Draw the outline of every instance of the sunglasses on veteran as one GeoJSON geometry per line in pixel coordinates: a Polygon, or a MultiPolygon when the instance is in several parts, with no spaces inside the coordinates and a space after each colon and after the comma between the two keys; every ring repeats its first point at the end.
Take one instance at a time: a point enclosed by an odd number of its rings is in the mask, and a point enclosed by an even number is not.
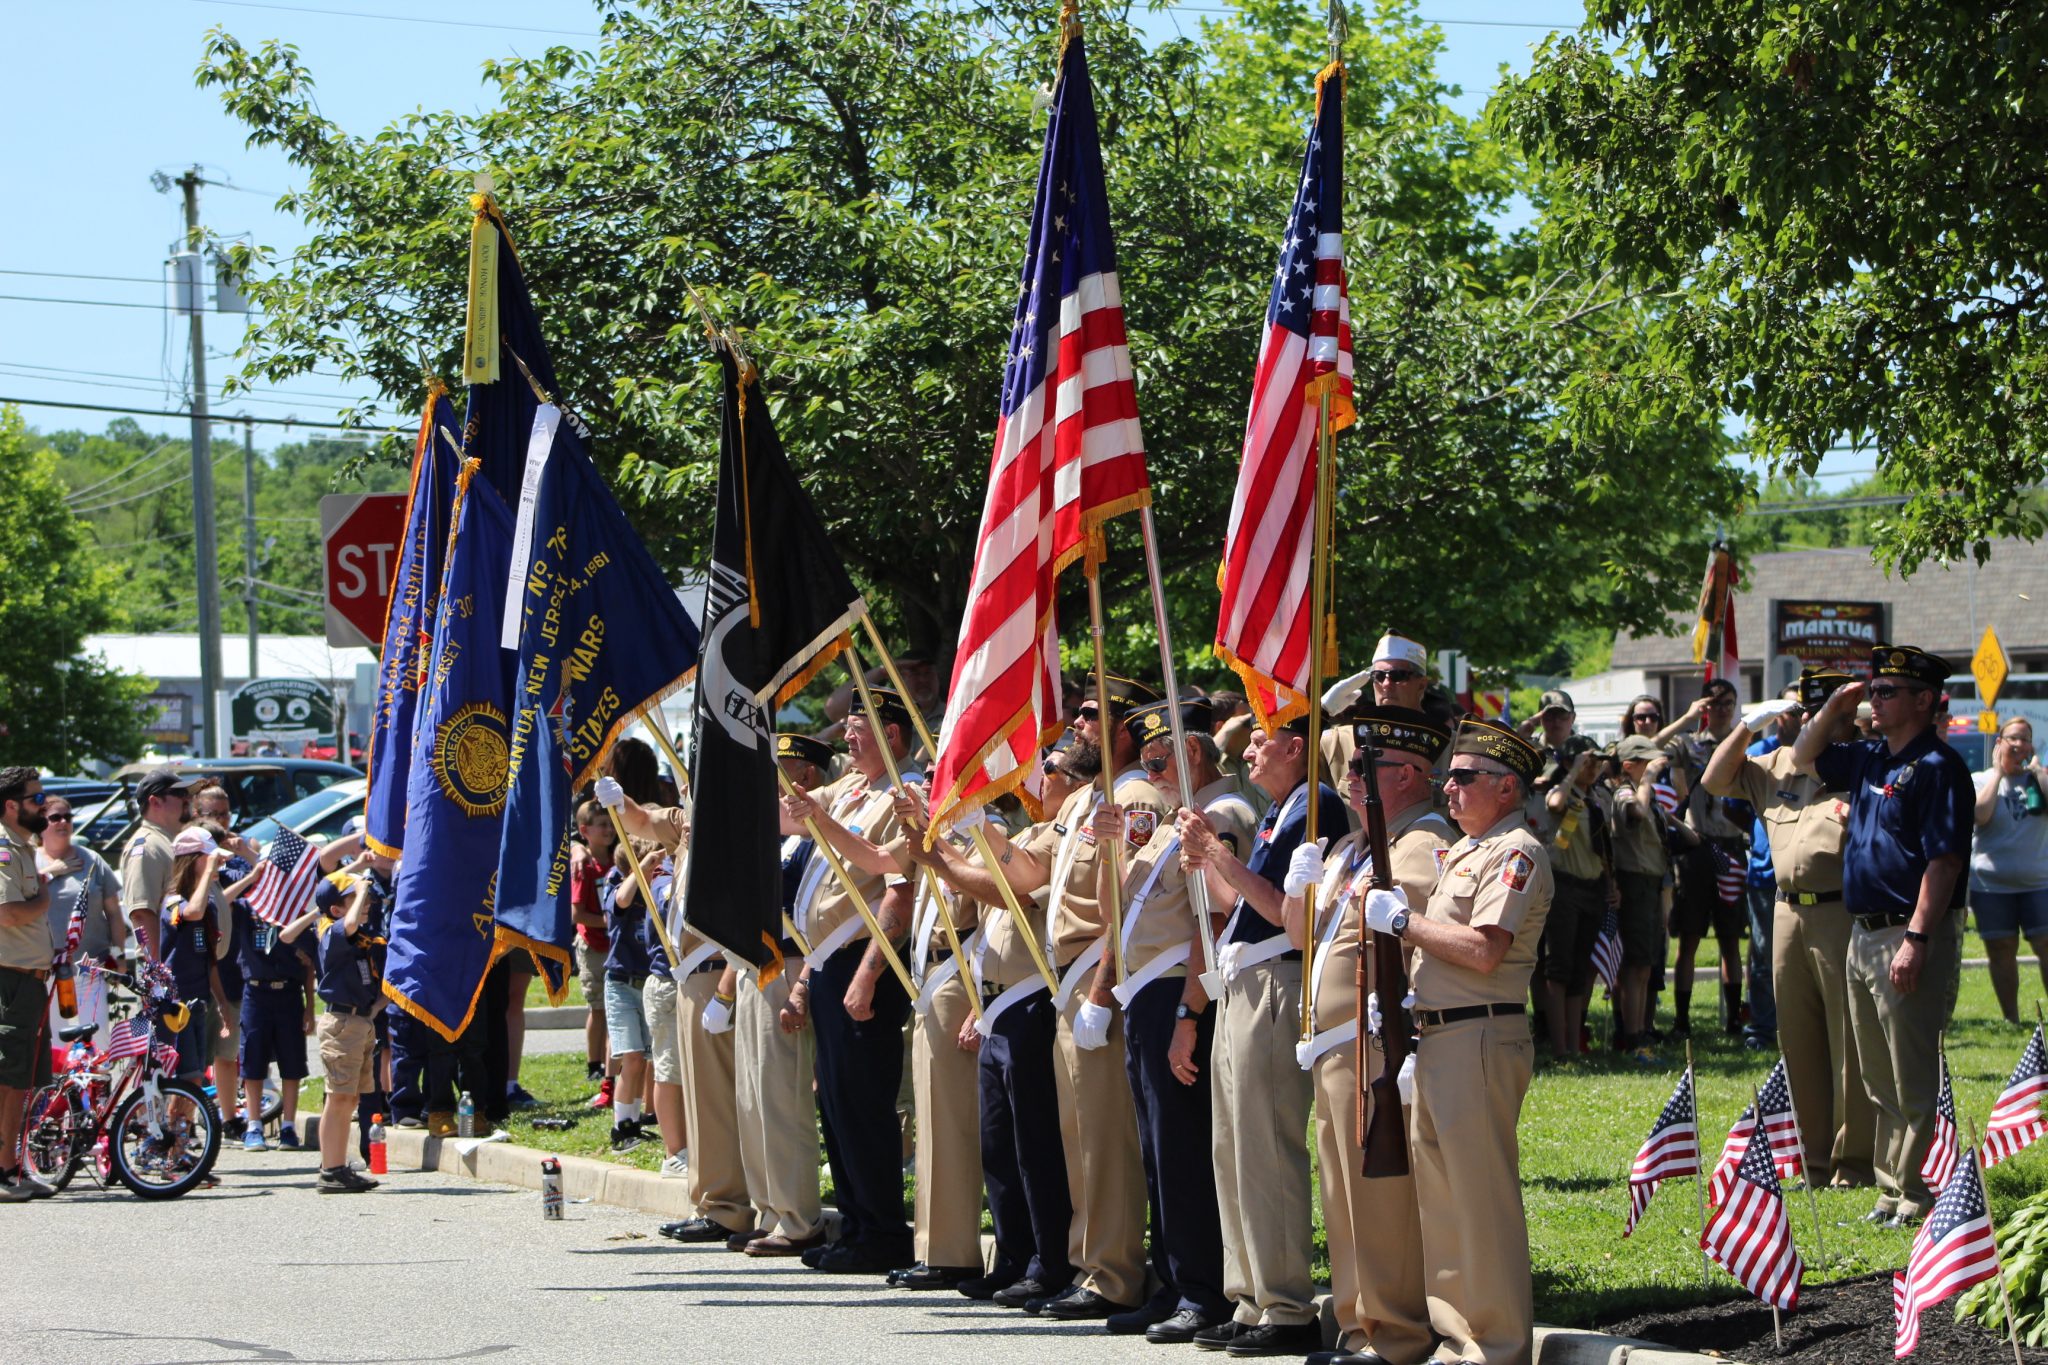
{"type": "Polygon", "coordinates": [[[1373,750],[1363,749],[1354,752],[1347,765],[1350,774],[1363,777],[1368,765],[1381,770],[1409,766],[1401,761],[1383,757],[1373,757],[1373,750]]]}
{"type": "Polygon", "coordinates": [[[1373,669],[1369,675],[1371,682],[1381,686],[1399,685],[1414,681],[1422,676],[1418,671],[1404,669],[1373,669]]]}
{"type": "Polygon", "coordinates": [[[1905,685],[1886,683],[1879,683],[1869,687],[1866,695],[1874,701],[1888,701],[1896,698],[1903,694],[1932,689],[1920,689],[1905,685]]]}
{"type": "Polygon", "coordinates": [[[67,809],[46,812],[45,817],[46,821],[51,824],[62,823],[68,824],[73,822],[74,817],[72,812],[67,809]]]}
{"type": "Polygon", "coordinates": [[[1448,785],[1463,786],[1470,785],[1482,778],[1498,779],[1510,774],[1474,768],[1451,768],[1445,775],[1448,785]]]}

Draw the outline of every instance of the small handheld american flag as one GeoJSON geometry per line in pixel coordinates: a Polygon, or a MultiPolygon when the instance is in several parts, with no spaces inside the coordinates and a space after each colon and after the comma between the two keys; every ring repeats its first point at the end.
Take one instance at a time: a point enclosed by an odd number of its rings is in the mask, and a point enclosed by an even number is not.
{"type": "Polygon", "coordinates": [[[1803,1173],[1803,1144],[1792,1108],[1784,1060],[1780,1058],[1751,1107],[1747,1108],[1730,1131],[1711,1180],[1708,1199],[1717,1206],[1726,1202],[1732,1190],[1736,1172],[1756,1131],[1761,1107],[1762,1121],[1781,1181],[1803,1173]]]}
{"type": "Polygon", "coordinates": [[[1618,915],[1610,910],[1604,916],[1593,950],[1593,966],[1608,998],[1612,999],[1617,989],[1618,977],[1622,961],[1622,945],[1620,936],[1618,915]]]}
{"type": "Polygon", "coordinates": [[[1737,1168],[1730,1196],[1702,1233],[1700,1246],[1750,1292],[1775,1308],[1789,1312],[1796,1306],[1805,1267],[1794,1246],[1775,1167],[1767,1144],[1751,1143],[1737,1168]]]}
{"type": "Polygon", "coordinates": [[[1895,1358],[1904,1358],[1918,1345],[1920,1313],[1926,1309],[1998,1273],[1999,1264],[1991,1222],[1974,1151],[1961,1158],[1957,1176],[1947,1184],[1914,1242],[1906,1270],[1894,1274],[1893,1291],[1896,1329],[1895,1358]]]}
{"type": "Polygon", "coordinates": [[[1624,1236],[1630,1235],[1660,1184],[1666,1179],[1701,1175],[1698,1151],[1697,1115],[1692,1067],[1687,1067],[1632,1164],[1629,1180],[1630,1205],[1624,1236]]]}
{"type": "Polygon", "coordinates": [[[1939,1057],[1940,1079],[1933,1137],[1919,1174],[1930,1191],[1939,1194],[1946,1186],[1956,1169],[1959,1148],[1956,1111],[1951,1077],[1944,1050],[1939,1057]]]}
{"type": "Polygon", "coordinates": [[[2043,1028],[2038,1025],[1997,1101],[1983,1134],[1983,1166],[1988,1168],[2015,1155],[2048,1131],[2048,1122],[2042,1118],[2041,1100],[2048,1087],[2048,1047],[2044,1047],[2043,1028]]]}
{"type": "Polygon", "coordinates": [[[321,876],[319,851],[294,831],[284,828],[265,850],[258,864],[258,878],[249,895],[250,909],[262,921],[280,926],[288,924],[310,909],[313,895],[321,876]]]}

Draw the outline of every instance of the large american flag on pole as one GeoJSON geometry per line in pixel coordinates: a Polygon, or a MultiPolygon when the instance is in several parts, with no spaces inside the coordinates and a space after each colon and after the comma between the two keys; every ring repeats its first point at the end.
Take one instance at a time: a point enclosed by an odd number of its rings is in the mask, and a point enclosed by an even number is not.
{"type": "Polygon", "coordinates": [[[1150,492],[1118,281],[1095,108],[1079,24],[1070,20],[1055,90],[1006,364],[988,489],[946,713],[931,781],[933,832],[1020,784],[1030,796],[1041,779],[1035,754],[1060,725],[1059,649],[1053,587],[1060,571],[1099,542],[1098,528],[1107,518],[1148,505],[1150,492]]]}
{"type": "Polygon", "coordinates": [[[1895,1273],[1893,1283],[1896,1331],[1895,1358],[1904,1358],[1918,1346],[1920,1312],[1998,1273],[1998,1259],[1991,1222],[1974,1151],[1963,1155],[1955,1177],[1943,1191],[1915,1239],[1905,1271],[1895,1273]]]}
{"type": "Polygon", "coordinates": [[[1663,1180],[1701,1174],[1699,1161],[1697,1115],[1692,1067],[1688,1066],[1679,1079],[1678,1085],[1656,1119],[1651,1132],[1632,1163],[1629,1179],[1630,1205],[1623,1237],[1629,1236],[1663,1180]]]}
{"type": "Polygon", "coordinates": [[[1761,1122],[1781,1181],[1803,1173],[1803,1144],[1792,1107],[1784,1060],[1781,1056],[1751,1106],[1747,1107],[1728,1135],[1709,1185],[1709,1201],[1717,1206],[1726,1202],[1733,1190],[1737,1170],[1761,1122]]]}
{"type": "Polygon", "coordinates": [[[1310,644],[1316,632],[1309,616],[1319,406],[1305,387],[1319,376],[1335,373],[1330,422],[1335,431],[1353,422],[1351,325],[1343,251],[1341,204],[1344,67],[1334,61],[1316,77],[1317,105],[1305,146],[1302,172],[1273,281],[1219,581],[1221,598],[1215,650],[1244,680],[1246,696],[1262,724],[1272,726],[1305,712],[1310,644]]]}
{"type": "Polygon", "coordinates": [[[1938,1193],[1944,1189],[1956,1169],[1959,1153],[1957,1120],[1952,1081],[1944,1050],[1939,1056],[1940,1079],[1933,1136],[1919,1174],[1930,1191],[1938,1193]]]}
{"type": "Polygon", "coordinates": [[[2018,1153],[2048,1131],[2048,1124],[2042,1117],[2041,1102],[2044,1092],[2048,1092],[2048,1047],[2044,1047],[2043,1028],[2038,1025],[1996,1103],[1983,1132],[1983,1165],[1988,1168],[2018,1153]]]}
{"type": "Polygon", "coordinates": [[[1790,1311],[1797,1305],[1804,1265],[1795,1248],[1769,1145],[1751,1142],[1736,1171],[1731,1194],[1702,1233],[1700,1246],[1752,1294],[1782,1311],[1790,1311]]]}
{"type": "Polygon", "coordinates": [[[307,911],[320,878],[319,851],[293,830],[283,827],[264,851],[258,863],[258,877],[248,896],[251,911],[264,922],[281,926],[289,923],[307,911]]]}

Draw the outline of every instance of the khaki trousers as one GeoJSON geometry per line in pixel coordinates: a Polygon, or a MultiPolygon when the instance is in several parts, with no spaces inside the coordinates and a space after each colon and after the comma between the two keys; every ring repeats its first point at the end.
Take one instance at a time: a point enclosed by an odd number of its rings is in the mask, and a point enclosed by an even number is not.
{"type": "Polygon", "coordinates": [[[738,1134],[735,1041],[730,1032],[712,1036],[703,1029],[700,1016],[715,995],[719,972],[698,972],[679,980],[676,1017],[683,1050],[683,1089],[690,1154],[687,1182],[696,1215],[712,1219],[734,1232],[756,1228],[749,1199],[738,1134]]]}
{"type": "Polygon", "coordinates": [[[1532,1071],[1532,1047],[1526,1015],[1461,1020],[1425,1032],[1417,1048],[1415,1100],[1409,1111],[1411,1161],[1420,1217],[1424,1269],[1431,1323],[1444,1340],[1436,1358],[1496,1365],[1529,1365],[1533,1359],[1533,1295],[1526,1220],[1520,1183],[1517,1125],[1532,1071]]]}
{"type": "Polygon", "coordinates": [[[1919,1174],[1933,1137],[1939,1086],[1939,1040],[1951,1017],[1959,986],[1961,915],[1951,913],[1930,931],[1921,973],[1914,991],[1901,995],[1891,984],[1888,970],[1905,933],[1905,925],[1878,929],[1852,928],[1849,952],[1849,1001],[1863,1084],[1876,1113],[1874,1156],[1879,1195],[1876,1210],[1918,1217],[1931,1211],[1935,1198],[1919,1174]]]}
{"type": "MultiPolygon", "coordinates": [[[[1354,1352],[1371,1350],[1393,1365],[1417,1365],[1428,1357],[1435,1341],[1424,1284],[1421,1236],[1413,1176],[1364,1178],[1357,1126],[1357,1046],[1351,1041],[1331,1048],[1318,1059],[1313,1073],[1321,1196],[1331,1265],[1332,1306],[1339,1331],[1338,1349],[1354,1352]]],[[[1375,1047],[1369,1050],[1368,1083],[1380,1075],[1383,1054],[1375,1047]]]]}
{"type": "Polygon", "coordinates": [[[760,1213],[760,1227],[795,1240],[808,1239],[822,1227],[814,1079],[814,1039],[808,1026],[792,1034],[781,1033],[777,1018],[788,997],[795,971],[788,970],[763,990],[744,972],[738,985],[733,1032],[738,1134],[747,1198],[760,1213]]]}
{"type": "Polygon", "coordinates": [[[977,1267],[983,1264],[980,1237],[982,1198],[977,1055],[957,1046],[958,1033],[971,1012],[966,988],[957,972],[934,993],[929,1013],[914,1016],[912,1071],[917,1120],[915,1158],[915,1255],[928,1266],[977,1267]]]}
{"type": "Polygon", "coordinates": [[[1803,1142],[1808,1182],[1817,1187],[1838,1179],[1846,1185],[1870,1182],[1876,1115],[1862,1084],[1849,1017],[1846,967],[1852,922],[1840,902],[1814,906],[1797,906],[1780,899],[1774,909],[1772,977],[1778,1012],[1778,1035],[1803,1142]]]}
{"type": "Polygon", "coordinates": [[[1057,1022],[1055,1074],[1063,1149],[1073,1214],[1067,1254],[1079,1285],[1123,1306],[1142,1304],[1147,1288],[1145,1249],[1147,1198],[1135,1108],[1126,1074],[1123,1013],[1112,1005],[1107,1045],[1088,1051],[1075,1046],[1071,1024],[1087,993],[1077,987],[1057,1022]]]}
{"type": "Polygon", "coordinates": [[[1299,1325],[1317,1320],[1311,1267],[1312,1229],[1307,1132],[1313,1086],[1294,1055],[1300,1035],[1301,962],[1275,959],[1243,970],[1224,990],[1212,1053],[1213,1134],[1212,1150],[1223,1244],[1223,1293],[1236,1302],[1235,1317],[1240,1324],[1299,1325]]]}

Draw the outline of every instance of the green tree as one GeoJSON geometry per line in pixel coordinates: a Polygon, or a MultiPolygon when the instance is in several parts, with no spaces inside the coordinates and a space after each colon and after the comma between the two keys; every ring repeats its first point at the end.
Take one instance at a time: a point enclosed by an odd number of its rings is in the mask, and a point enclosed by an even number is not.
{"type": "MultiPolygon", "coordinates": [[[[958,628],[985,484],[1001,370],[1043,124],[1033,98],[1053,69],[1050,8],[1008,0],[965,9],[863,0],[702,0],[602,6],[603,43],[488,65],[495,106],[477,114],[421,113],[369,135],[324,119],[296,51],[213,35],[199,73],[259,143],[289,155],[305,180],[284,202],[310,229],[306,246],[280,260],[258,253],[254,293],[265,314],[244,355],[244,370],[274,382],[321,363],[372,378],[393,398],[416,392],[422,370],[452,371],[459,342],[469,168],[492,168],[550,333],[565,394],[603,436],[598,449],[656,550],[680,568],[705,554],[714,467],[715,378],[686,282],[749,335],[784,437],[842,553],[910,643],[945,657],[958,628]]],[[[1348,38],[1348,213],[1360,420],[1343,442],[1339,617],[1347,656],[1392,624],[1497,665],[1532,652],[1573,621],[1646,627],[1691,595],[1703,533],[1743,492],[1704,408],[1644,367],[1644,307],[1580,261],[1539,268],[1534,241],[1496,226],[1527,183],[1487,132],[1456,114],[1433,66],[1440,37],[1398,3],[1348,38]],[[1625,411],[1588,396],[1629,395],[1625,411]]],[[[1118,16],[1090,15],[1088,34],[1176,641],[1189,662],[1207,661],[1217,605],[1214,584],[1277,240],[1326,43],[1320,15],[1287,0],[1251,0],[1195,37],[1150,44],[1118,16]]],[[[1133,527],[1118,526],[1106,581],[1115,656],[1133,668],[1154,648],[1133,527]]],[[[1064,619],[1084,621],[1074,580],[1064,619]]]]}
{"type": "Polygon", "coordinates": [[[1841,443],[1875,450],[1883,480],[1908,500],[1871,521],[1877,552],[1905,573],[1926,559],[1987,554],[1992,535],[2038,536],[2045,525],[2039,501],[2025,496],[2048,468],[2041,306],[2048,298],[2048,200],[2042,197],[2038,161],[2048,141],[2048,27],[2032,7],[1922,0],[1733,7],[1707,0],[1594,0],[1585,29],[1545,41],[1528,76],[1509,81],[1496,99],[1496,115],[1522,146],[1553,168],[1544,233],[1555,251],[1608,262],[1627,286],[1661,295],[1649,353],[1672,385],[1692,387],[1742,418],[1750,447],[1786,475],[1814,473],[1823,454],[1841,443]]]}
{"type": "Polygon", "coordinates": [[[64,505],[65,488],[56,475],[56,456],[31,442],[17,408],[0,406],[0,765],[33,764],[68,773],[84,758],[119,759],[135,754],[145,741],[139,701],[150,692],[149,680],[110,671],[99,659],[78,657],[84,637],[106,627],[116,574],[96,556],[83,523],[64,505]]]}

